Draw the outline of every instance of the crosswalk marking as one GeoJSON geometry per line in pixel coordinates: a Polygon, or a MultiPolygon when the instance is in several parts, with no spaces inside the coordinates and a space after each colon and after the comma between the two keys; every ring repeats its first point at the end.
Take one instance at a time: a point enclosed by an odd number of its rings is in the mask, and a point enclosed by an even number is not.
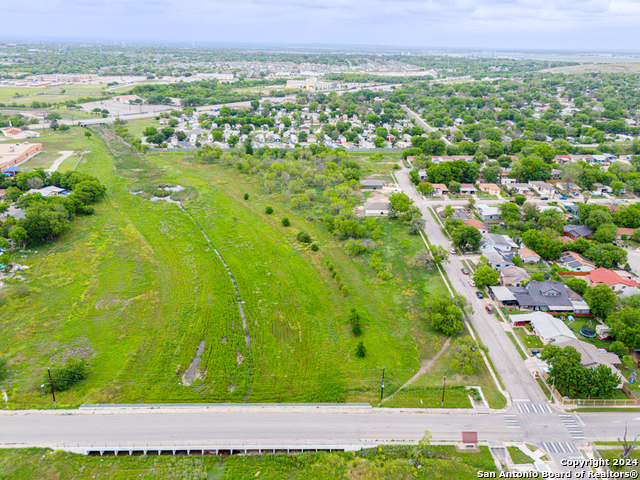
{"type": "Polygon", "coordinates": [[[575,447],[569,442],[544,442],[542,445],[544,451],[548,453],[571,453],[576,452],[575,447]]]}
{"type": "Polygon", "coordinates": [[[581,429],[577,424],[573,416],[569,414],[560,414],[559,416],[561,420],[571,435],[573,439],[585,439],[585,436],[581,429]]]}
{"type": "Polygon", "coordinates": [[[520,428],[520,425],[516,415],[512,414],[504,414],[504,418],[507,425],[507,428],[520,428]]]}
{"type": "Polygon", "coordinates": [[[553,413],[553,411],[549,405],[543,404],[516,404],[519,413],[553,413]]]}

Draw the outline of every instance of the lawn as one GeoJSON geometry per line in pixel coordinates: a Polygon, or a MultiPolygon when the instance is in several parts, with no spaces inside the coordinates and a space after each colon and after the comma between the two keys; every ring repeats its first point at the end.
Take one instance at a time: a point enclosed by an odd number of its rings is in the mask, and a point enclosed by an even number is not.
{"type": "Polygon", "coordinates": [[[512,460],[515,464],[519,464],[534,463],[534,459],[525,454],[517,447],[513,446],[509,446],[507,449],[512,460]]]}
{"type": "Polygon", "coordinates": [[[30,105],[34,101],[50,103],[64,102],[68,100],[74,100],[85,97],[101,97],[104,85],[100,84],[72,84],[62,86],[41,88],[25,87],[6,87],[0,86],[0,101],[8,105],[14,102],[18,104],[30,105]]]}
{"type": "Polygon", "coordinates": [[[488,447],[481,447],[478,453],[458,453],[453,446],[426,446],[419,454],[420,469],[415,467],[413,459],[417,458],[415,446],[382,446],[357,452],[307,453],[295,455],[265,455],[233,456],[224,459],[216,456],[188,457],[143,456],[137,457],[89,457],[42,449],[0,450],[0,480],[30,480],[36,478],[62,478],[70,480],[80,480],[96,478],[108,478],[112,480],[128,480],[133,478],[156,479],[176,478],[199,480],[213,479],[222,480],[233,480],[261,478],[274,480],[283,479],[335,479],[370,478],[394,480],[425,479],[447,479],[454,478],[464,480],[476,478],[478,470],[496,472],[488,447]]]}
{"type": "Polygon", "coordinates": [[[640,451],[637,449],[631,452],[628,461],[631,465],[616,465],[613,463],[622,463],[622,459],[618,456],[622,454],[622,449],[618,450],[606,450],[602,449],[598,451],[603,459],[609,460],[609,466],[612,470],[628,472],[638,472],[640,461],[640,451]]]}
{"type": "Polygon", "coordinates": [[[579,317],[574,317],[574,321],[564,320],[564,322],[573,332],[579,340],[594,344],[596,346],[599,348],[604,348],[608,349],[612,342],[606,342],[598,339],[597,337],[593,338],[587,338],[580,334],[580,331],[585,324],[588,328],[595,331],[596,327],[599,323],[598,321],[589,318],[579,317]]]}
{"type": "Polygon", "coordinates": [[[438,273],[407,266],[407,259],[425,246],[398,221],[381,220],[383,234],[378,244],[384,268],[393,274],[391,280],[380,280],[366,257],[352,259],[312,214],[290,210],[285,196],[262,197],[258,180],[222,166],[197,164],[184,152],[137,156],[109,130],[97,128],[89,141],[76,129],[43,137],[45,153],[55,157],[60,149],[91,150],[77,169],[99,177],[108,188],[105,200],[96,206],[96,215],[76,218],[71,229],[54,243],[38,246],[19,261],[32,267],[24,274],[26,290],[5,289],[0,305],[0,347],[10,364],[10,376],[6,384],[12,408],[49,407],[49,397],[40,389],[46,370],[72,356],[86,358],[92,366],[88,380],[57,397],[60,406],[88,403],[188,401],[207,402],[243,402],[362,401],[377,403],[381,370],[385,366],[389,391],[395,390],[417,371],[420,359],[435,355],[445,338],[427,328],[419,312],[426,297],[447,292],[438,273]],[[182,185],[187,189],[174,195],[183,205],[147,201],[158,185],[182,185]],[[181,380],[201,341],[205,342],[200,375],[189,387],[181,380]],[[347,316],[352,307],[361,313],[364,336],[353,338],[347,316]],[[235,278],[246,317],[246,327],[242,323],[231,279],[213,248],[217,249],[235,278]],[[295,233],[304,229],[321,245],[316,253],[295,241],[295,233]],[[354,356],[357,342],[363,341],[368,351],[364,360],[354,356]],[[291,228],[282,227],[280,218],[290,217],[291,228]],[[267,204],[275,209],[273,216],[263,213],[267,204]],[[339,287],[345,284],[351,292],[345,297],[339,287]],[[145,190],[144,195],[134,196],[128,190],[145,190]],[[339,277],[338,283],[328,268],[330,263],[339,277]],[[106,132],[107,141],[100,138],[99,131],[106,132]]]}
{"type": "Polygon", "coordinates": [[[528,349],[542,349],[543,345],[542,341],[535,335],[531,335],[527,333],[526,329],[522,327],[518,327],[513,329],[528,349]]]}

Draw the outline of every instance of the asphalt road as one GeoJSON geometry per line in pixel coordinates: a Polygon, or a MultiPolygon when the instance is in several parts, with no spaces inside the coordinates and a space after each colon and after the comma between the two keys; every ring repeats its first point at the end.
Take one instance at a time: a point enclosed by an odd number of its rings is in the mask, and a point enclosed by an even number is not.
{"type": "MultiPolygon", "coordinates": [[[[513,401],[530,401],[536,403],[546,403],[547,400],[536,381],[525,366],[518,352],[494,314],[486,313],[485,306],[490,303],[490,299],[478,299],[475,293],[477,289],[469,285],[470,276],[462,274],[461,269],[466,266],[457,255],[450,255],[450,263],[443,265],[445,271],[452,284],[454,290],[466,298],[470,302],[474,313],[468,316],[481,342],[489,348],[489,355],[513,401]]],[[[404,169],[396,172],[396,177],[403,192],[407,194],[421,210],[426,223],[425,230],[431,243],[442,246],[448,250],[452,246],[450,242],[445,236],[440,226],[427,208],[429,203],[421,199],[408,177],[408,170],[404,169]]]]}

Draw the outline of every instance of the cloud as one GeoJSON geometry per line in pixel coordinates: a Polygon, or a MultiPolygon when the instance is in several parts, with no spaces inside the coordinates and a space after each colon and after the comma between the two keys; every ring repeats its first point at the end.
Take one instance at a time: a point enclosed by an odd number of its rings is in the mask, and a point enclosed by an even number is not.
{"type": "Polygon", "coordinates": [[[298,0],[113,0],[106,2],[91,0],[32,0],[27,4],[11,2],[3,7],[1,36],[6,39],[47,37],[52,38],[89,38],[128,40],[203,42],[364,44],[453,47],[560,49],[624,49],[640,41],[640,0],[309,0],[302,2],[298,0]],[[603,35],[603,31],[615,31],[617,35],[603,35]]]}

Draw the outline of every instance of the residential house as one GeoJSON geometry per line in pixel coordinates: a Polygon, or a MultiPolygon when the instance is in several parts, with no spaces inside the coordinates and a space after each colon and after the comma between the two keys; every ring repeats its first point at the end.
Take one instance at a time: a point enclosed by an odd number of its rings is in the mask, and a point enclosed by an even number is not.
{"type": "Polygon", "coordinates": [[[360,182],[362,190],[363,189],[372,189],[374,190],[383,188],[386,182],[382,180],[361,180],[360,182]]]}
{"type": "Polygon", "coordinates": [[[512,322],[521,322],[526,321],[530,322],[534,332],[540,339],[544,345],[555,344],[560,344],[576,340],[577,338],[570,328],[561,320],[547,313],[541,312],[536,312],[528,314],[512,315],[510,318],[512,322]]]}
{"type": "Polygon", "coordinates": [[[5,127],[0,130],[4,136],[16,140],[21,140],[29,138],[36,138],[41,135],[37,132],[26,130],[22,130],[18,128],[14,127],[5,127]]]}
{"type": "Polygon", "coordinates": [[[487,259],[490,266],[496,270],[499,270],[508,266],[514,266],[513,262],[505,256],[504,252],[500,251],[493,247],[482,248],[482,255],[487,259]]]}
{"type": "Polygon", "coordinates": [[[596,268],[595,264],[594,264],[581,255],[572,251],[568,251],[561,254],[560,259],[564,267],[572,271],[579,272],[589,272],[595,270],[596,268]]]}
{"type": "Polygon", "coordinates": [[[566,193],[570,193],[575,195],[579,194],[582,189],[574,183],[564,182],[558,182],[556,185],[560,190],[566,193]]]}
{"type": "Polygon", "coordinates": [[[508,235],[486,233],[482,235],[480,243],[480,248],[483,250],[491,247],[502,252],[507,253],[514,253],[518,250],[518,246],[508,235]]]}
{"type": "Polygon", "coordinates": [[[418,176],[421,181],[423,181],[427,180],[428,174],[427,176],[427,172],[425,169],[422,169],[418,170],[418,176]]]}
{"type": "Polygon", "coordinates": [[[562,174],[562,170],[558,169],[552,169],[550,174],[552,180],[558,180],[560,179],[562,174]]]}
{"type": "Polygon", "coordinates": [[[516,194],[523,195],[531,191],[531,187],[529,184],[521,183],[513,183],[509,185],[508,186],[508,187],[512,192],[516,194]]]}
{"type": "Polygon", "coordinates": [[[629,278],[625,278],[613,271],[603,268],[598,268],[589,272],[589,273],[586,277],[592,286],[596,286],[600,284],[603,284],[609,287],[615,292],[620,292],[628,288],[636,288],[640,287],[637,281],[629,278]]]}
{"type": "Polygon", "coordinates": [[[490,195],[497,196],[499,195],[501,190],[500,187],[493,183],[481,183],[477,186],[479,190],[486,193],[490,195]]]}
{"type": "Polygon", "coordinates": [[[390,202],[368,202],[364,204],[365,211],[365,215],[388,215],[390,208],[390,202]]]}
{"type": "Polygon", "coordinates": [[[42,195],[42,197],[61,196],[67,195],[69,193],[64,189],[59,187],[53,186],[49,186],[39,189],[31,189],[27,192],[30,194],[38,193],[42,195]]]}
{"type": "Polygon", "coordinates": [[[470,219],[464,220],[464,225],[476,227],[479,230],[481,234],[489,233],[491,231],[490,230],[489,226],[485,223],[478,220],[474,218],[470,219]]]}
{"type": "Polygon", "coordinates": [[[603,195],[606,193],[612,193],[613,189],[609,186],[604,185],[600,183],[594,183],[593,185],[594,189],[593,194],[596,195],[603,195]]]}
{"type": "Polygon", "coordinates": [[[530,185],[532,189],[542,196],[546,196],[551,197],[555,192],[555,187],[552,185],[545,182],[539,181],[529,181],[529,185],[530,185]]]}
{"type": "Polygon", "coordinates": [[[592,229],[584,225],[565,225],[564,230],[564,236],[570,237],[574,241],[579,238],[586,238],[590,237],[593,233],[592,229]]]}
{"type": "Polygon", "coordinates": [[[462,183],[460,187],[460,193],[463,195],[473,195],[477,193],[477,190],[473,184],[466,183],[462,183]]]}
{"type": "Polygon", "coordinates": [[[476,208],[481,217],[483,221],[498,221],[503,220],[500,213],[499,208],[485,204],[477,204],[476,208]]]}
{"type": "Polygon", "coordinates": [[[518,256],[522,259],[524,263],[535,264],[540,264],[541,258],[536,252],[531,249],[525,247],[518,250],[518,256]]]}
{"type": "Polygon", "coordinates": [[[585,308],[583,299],[573,292],[575,299],[570,298],[568,290],[562,282],[548,281],[531,281],[524,287],[508,287],[516,298],[518,306],[522,309],[552,311],[563,312],[572,312],[576,311],[576,306],[582,312],[585,308]]]}
{"type": "Polygon", "coordinates": [[[522,282],[530,280],[529,274],[523,269],[514,265],[508,265],[500,269],[500,278],[499,276],[500,285],[505,286],[520,286],[522,282]]]}
{"type": "Polygon", "coordinates": [[[517,179],[508,177],[506,173],[502,173],[501,176],[500,180],[502,185],[511,185],[517,183],[517,179]]]}
{"type": "Polygon", "coordinates": [[[578,206],[572,202],[565,202],[560,204],[569,212],[574,215],[578,215],[578,206]]]}
{"type": "Polygon", "coordinates": [[[433,191],[433,195],[437,197],[444,195],[449,193],[448,188],[445,184],[432,184],[433,191]]]}
{"type": "Polygon", "coordinates": [[[620,372],[617,367],[621,364],[620,358],[615,354],[599,348],[595,345],[576,339],[559,342],[555,342],[559,347],[564,348],[570,346],[576,349],[581,355],[581,364],[587,368],[595,368],[603,364],[610,368],[612,372],[619,377],[620,383],[617,388],[622,388],[622,384],[626,381],[620,372]]]}
{"type": "Polygon", "coordinates": [[[622,236],[627,236],[625,237],[630,238],[636,234],[637,230],[632,228],[618,228],[616,232],[616,238],[621,240],[622,236]]]}

